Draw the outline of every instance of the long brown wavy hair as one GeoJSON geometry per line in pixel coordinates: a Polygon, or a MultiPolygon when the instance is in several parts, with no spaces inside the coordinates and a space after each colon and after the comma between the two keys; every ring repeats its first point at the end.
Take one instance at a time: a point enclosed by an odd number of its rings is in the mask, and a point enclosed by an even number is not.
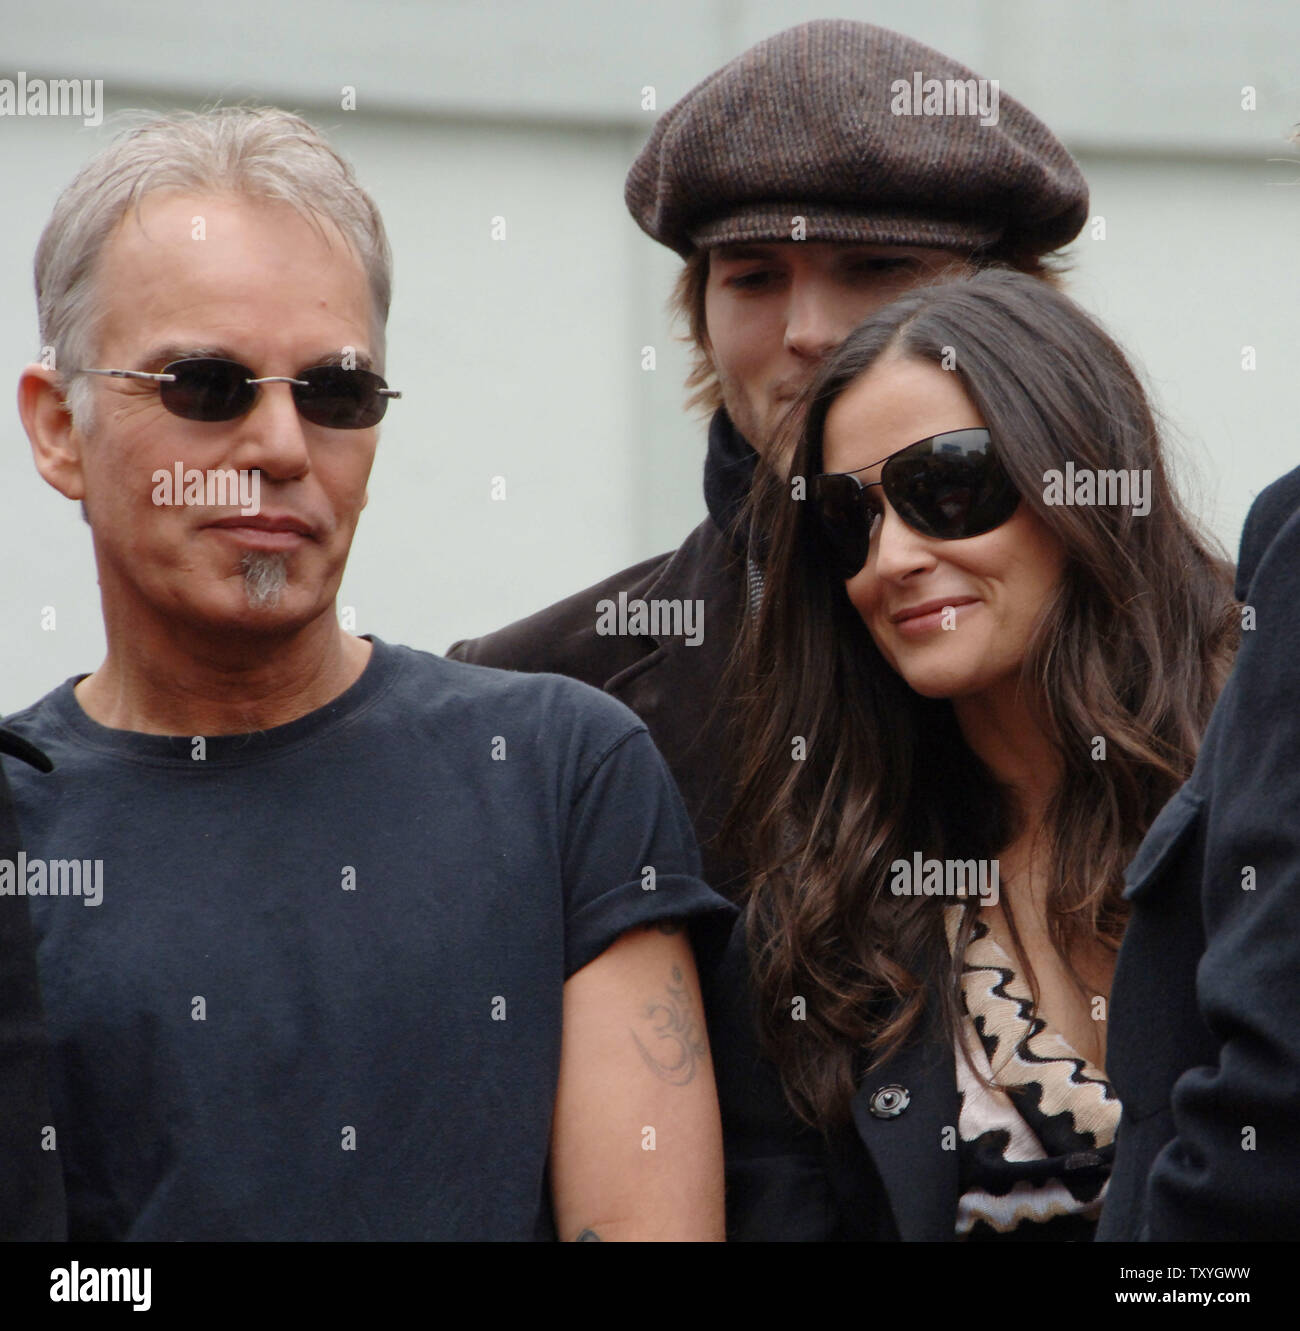
{"type": "Polygon", "coordinates": [[[1062,775],[1042,829],[1050,851],[1049,932],[1054,949],[1081,985],[1071,958],[1092,939],[1116,950],[1125,925],[1122,874],[1155,814],[1187,776],[1236,646],[1237,613],[1229,559],[1188,517],[1168,482],[1157,424],[1140,382],[1116,343],[1070,299],[1037,279],[1009,270],[989,270],[913,290],[868,318],[833,353],[801,400],[803,429],[786,444],[790,472],[760,463],[747,512],[752,552],[763,568],[765,593],[732,658],[730,691],[740,703],[741,779],[726,832],[750,865],[745,911],[761,1033],[797,1115],[825,1131],[846,1120],[858,1077],[920,1035],[930,977],[940,976],[942,1026],[951,1040],[961,1019],[960,958],[975,926],[979,901],[968,902],[956,948],[950,950],[936,903],[890,893],[890,863],[920,849],[927,858],[994,858],[1018,830],[1013,800],[965,743],[948,700],[920,697],[889,667],[822,554],[796,479],[819,473],[826,414],[839,395],[887,352],[938,365],[947,358],[992,435],[1001,461],[1025,503],[1060,537],[1066,552],[1065,569],[1029,643],[1020,680],[1061,760],[1062,775]],[[1150,476],[1150,511],[1139,517],[1128,507],[1059,507],[1044,503],[1044,473],[1069,461],[1077,468],[1146,470],[1150,476]],[[1096,737],[1105,740],[1104,761],[1094,758],[1096,737]]]}

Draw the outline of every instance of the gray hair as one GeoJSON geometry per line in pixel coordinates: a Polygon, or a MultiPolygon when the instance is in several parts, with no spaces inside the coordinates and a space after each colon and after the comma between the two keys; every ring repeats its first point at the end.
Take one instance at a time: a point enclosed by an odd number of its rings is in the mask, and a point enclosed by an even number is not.
{"type": "Polygon", "coordinates": [[[89,380],[67,372],[87,367],[97,330],[96,268],[103,246],[130,207],[138,207],[146,194],[159,190],[222,192],[287,203],[318,226],[322,217],[337,227],[358,255],[368,278],[373,302],[376,363],[382,364],[384,332],[391,298],[391,255],[381,215],[350,167],[315,128],[297,116],[276,108],[239,106],[170,114],[127,129],[86,165],[60,195],[39,242],[34,263],[41,345],[52,350],[70,411],[85,428],[89,423],[89,380]]]}

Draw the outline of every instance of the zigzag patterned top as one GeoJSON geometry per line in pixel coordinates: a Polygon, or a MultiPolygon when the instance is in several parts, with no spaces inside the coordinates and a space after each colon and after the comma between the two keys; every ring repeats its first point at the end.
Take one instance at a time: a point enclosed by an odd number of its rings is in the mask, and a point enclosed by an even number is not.
{"type": "MultiPolygon", "coordinates": [[[[991,937],[987,924],[978,920],[961,969],[966,1016],[963,1031],[970,1059],[956,1049],[957,1081],[961,1106],[957,1133],[961,1190],[956,1227],[958,1239],[1091,1240],[1111,1172],[1121,1104],[1103,1072],[1084,1059],[1034,1012],[1028,986],[1022,983],[1007,952],[991,937]]],[[[950,906],[945,913],[950,948],[954,946],[963,908],[950,906]]]]}

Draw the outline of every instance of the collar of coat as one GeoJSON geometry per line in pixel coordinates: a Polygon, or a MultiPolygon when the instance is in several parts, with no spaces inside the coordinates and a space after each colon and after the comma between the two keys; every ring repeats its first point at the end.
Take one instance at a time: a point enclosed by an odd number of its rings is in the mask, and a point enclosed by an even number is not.
{"type": "Polygon", "coordinates": [[[758,458],[757,452],[735,427],[725,409],[719,408],[710,421],[704,477],[704,494],[710,516],[716,528],[726,536],[733,549],[742,554],[746,552],[748,535],[743,518],[744,505],[749,495],[758,458]]]}

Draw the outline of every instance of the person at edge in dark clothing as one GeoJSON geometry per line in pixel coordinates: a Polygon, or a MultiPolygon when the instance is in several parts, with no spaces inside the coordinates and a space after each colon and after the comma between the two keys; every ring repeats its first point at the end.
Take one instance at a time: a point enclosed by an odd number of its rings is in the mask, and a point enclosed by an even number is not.
{"type": "Polygon", "coordinates": [[[1242,641],[1232,674],[1219,698],[1191,777],[1159,814],[1126,874],[1125,898],[1133,911],[1116,967],[1108,1070],[1124,1104],[1113,1177],[1096,1236],[1100,1241],[1300,1241],[1300,1122],[1295,1107],[1300,1075],[1300,838],[1300,624],[1295,613],[1300,575],[1300,468],[1271,483],[1255,500],[1243,525],[1235,592],[1242,604],[1242,641]]]}
{"type": "Polygon", "coordinates": [[[748,900],[723,963],[711,1016],[728,1157],[731,1234],[746,1238],[1085,1240],[1093,1237],[1113,1162],[1120,1103],[1105,1074],[1108,993],[1125,921],[1123,873],[1156,814],[1189,772],[1237,643],[1230,563],[1188,516],[1170,486],[1157,427],[1139,381],[1113,340],[1065,295],[1014,271],[990,269],[908,293],[853,331],[810,387],[788,467],[759,465],[750,522],[767,589],[728,682],[741,698],[740,792],[728,827],[747,848],[748,900]]]}
{"type": "MultiPolygon", "coordinates": [[[[23,845],[7,780],[0,766],[0,1241],[26,1240],[55,1241],[66,1238],[66,1216],[62,1176],[49,1099],[46,1035],[42,1018],[33,935],[26,898],[15,889],[23,845]]],[[[0,752],[19,759],[41,773],[52,770],[48,756],[16,734],[0,728],[0,752]]]]}
{"type": "Polygon", "coordinates": [[[712,411],[704,479],[708,516],[675,551],[646,560],[501,630],[451,646],[450,657],[514,670],[565,674],[606,690],[641,716],[679,785],[702,847],[705,881],[734,898],[738,866],[715,839],[735,786],[720,679],[748,608],[756,604],[761,585],[734,527],[758,459],[798,395],[836,345],[869,313],[949,265],[1001,261],[1050,282],[1064,269],[1056,251],[1074,239],[1087,216],[1087,185],[1071,156],[1046,126],[1012,98],[1000,95],[996,116],[917,113],[899,99],[900,79],[976,80],[973,71],[909,37],[865,23],[819,19],[763,41],[705,79],[660,118],[626,179],[625,201],[641,229],[685,259],[672,302],[689,326],[695,350],[691,404],[712,411]],[[602,634],[599,602],[703,604],[702,636],[602,634]]]}

